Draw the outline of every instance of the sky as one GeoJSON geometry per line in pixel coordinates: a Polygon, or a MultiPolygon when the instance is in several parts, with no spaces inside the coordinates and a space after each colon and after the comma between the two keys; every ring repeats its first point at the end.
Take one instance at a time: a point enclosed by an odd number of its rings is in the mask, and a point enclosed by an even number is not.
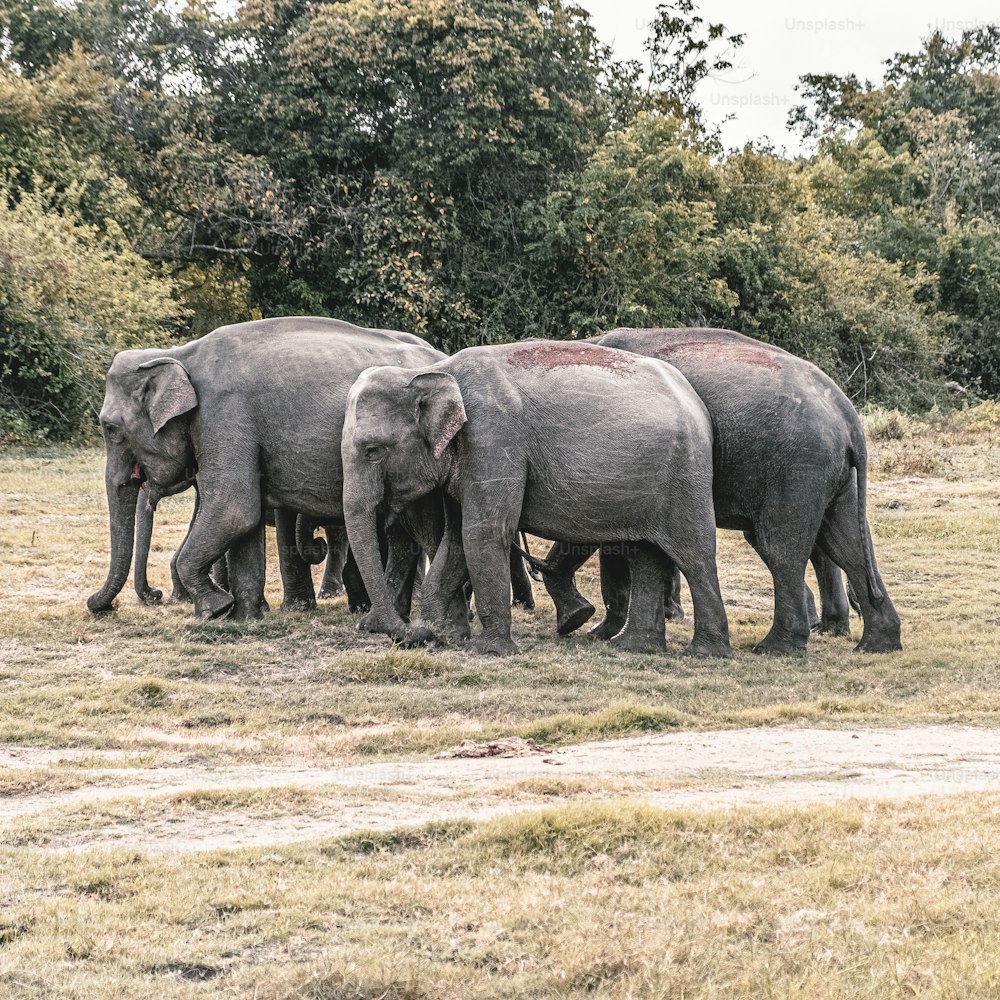
{"type": "MultiPolygon", "coordinates": [[[[735,52],[734,69],[717,78],[704,81],[697,95],[708,123],[720,125],[724,144],[731,148],[765,136],[778,148],[793,153],[805,150],[798,136],[785,128],[788,110],[799,101],[794,88],[800,76],[809,73],[857,74],[861,79],[881,80],[883,61],[897,52],[915,52],[923,39],[936,30],[955,37],[965,30],[1000,20],[1000,9],[995,1],[971,0],[909,0],[833,3],[816,0],[700,0],[699,11],[706,21],[723,22],[730,33],[745,33],[744,45],[735,52]]],[[[657,4],[652,0],[578,0],[590,12],[599,38],[613,47],[618,58],[639,58],[645,63],[643,47],[657,4]]]]}

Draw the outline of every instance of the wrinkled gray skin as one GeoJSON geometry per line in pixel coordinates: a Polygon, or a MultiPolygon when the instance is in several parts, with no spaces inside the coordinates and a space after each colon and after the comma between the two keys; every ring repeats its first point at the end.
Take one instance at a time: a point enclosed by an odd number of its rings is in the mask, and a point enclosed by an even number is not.
{"type": "MultiPolygon", "coordinates": [[[[210,580],[209,569],[228,549],[230,566],[246,595],[257,591],[263,572],[264,510],[269,507],[298,512],[320,523],[343,523],[342,472],[338,447],[349,389],[360,372],[376,363],[423,367],[445,357],[420,338],[406,333],[363,329],[333,319],[294,317],[225,326],[198,340],[175,348],[120,351],[108,372],[101,423],[106,445],[106,482],[111,540],[110,570],[104,586],[87,601],[91,612],[107,611],[127,579],[132,557],[137,497],[143,480],[162,494],[194,473],[198,490],[198,513],[176,558],[177,577],[193,599],[197,617],[212,618],[225,614],[239,599],[210,580]]],[[[411,527],[433,551],[435,542],[425,524],[411,527]]],[[[392,580],[399,596],[407,571],[400,568],[392,580]]],[[[402,524],[396,524],[392,545],[399,546],[402,524]]],[[[294,538],[294,519],[287,536],[294,538]]]]}
{"type": "MultiPolygon", "coordinates": [[[[838,566],[847,573],[865,625],[857,651],[884,652],[900,649],[900,621],[878,571],[866,517],[867,452],[863,431],[855,409],[834,382],[817,367],[782,350],[728,330],[690,329],[615,330],[591,342],[669,361],[685,375],[707,407],[714,424],[714,500],[717,525],[742,531],[771,571],[774,583],[774,620],[768,635],[754,648],[758,652],[782,654],[804,649],[816,617],[811,595],[803,583],[807,560],[813,559],[822,599],[818,630],[849,635],[849,607],[838,566]]],[[[545,580],[556,601],[561,625],[585,622],[590,605],[577,593],[571,575],[587,555],[553,547],[545,580]]],[[[622,560],[602,557],[602,589],[608,609],[606,620],[594,630],[600,638],[613,634],[621,617],[627,571],[622,560]]]]}
{"type": "MultiPolygon", "coordinates": [[[[635,608],[635,622],[654,617],[667,557],[688,579],[694,602],[694,637],[688,651],[697,655],[730,656],[727,621],[719,592],[715,561],[715,528],[711,499],[712,435],[707,410],[683,377],[669,365],[592,345],[533,342],[466,349],[442,363],[415,372],[389,366],[364,372],[350,392],[342,441],[345,515],[349,536],[372,600],[372,615],[382,630],[399,641],[425,641],[431,635],[399,620],[379,571],[375,512],[384,504],[394,511],[440,488],[447,498],[447,529],[423,585],[424,614],[437,628],[462,631],[455,609],[466,578],[470,576],[483,629],[472,645],[476,651],[506,656],[517,651],[511,637],[509,550],[518,528],[540,536],[574,542],[648,539],[652,544],[633,567],[632,600],[649,602],[650,608],[635,608]]],[[[635,633],[631,608],[628,621],[615,641],[626,649],[649,638],[635,633]]],[[[660,597],[660,645],[664,641],[660,597]]]]}

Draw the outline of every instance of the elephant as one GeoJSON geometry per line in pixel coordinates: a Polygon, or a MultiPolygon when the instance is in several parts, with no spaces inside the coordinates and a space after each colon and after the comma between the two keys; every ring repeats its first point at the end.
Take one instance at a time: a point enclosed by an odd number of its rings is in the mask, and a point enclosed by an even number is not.
{"type": "MultiPolygon", "coordinates": [[[[553,539],[582,543],[591,539],[649,541],[633,564],[632,602],[650,602],[654,582],[661,586],[665,559],[673,560],[689,582],[694,602],[694,635],[687,651],[698,656],[731,656],[726,615],[717,581],[712,493],[712,431],[707,409],[681,374],[668,364],[594,345],[546,341],[469,348],[442,362],[415,370],[386,366],[364,371],[349,393],[342,443],[345,518],[350,541],[373,602],[371,615],[380,629],[399,642],[430,641],[433,631],[405,624],[395,612],[378,564],[376,514],[383,505],[395,511],[439,489],[446,497],[446,532],[423,583],[424,614],[439,629],[459,620],[453,611],[466,579],[471,576],[483,632],[470,643],[476,652],[505,656],[518,651],[511,637],[509,548],[518,529],[553,539]]],[[[637,639],[630,618],[614,641],[626,649],[637,639]]],[[[636,622],[652,613],[636,608],[636,622]]]]}
{"type": "MultiPolygon", "coordinates": [[[[856,651],[885,652],[901,649],[900,620],[878,571],[866,514],[867,450],[862,426],[854,407],[836,384],[815,365],[776,347],[732,331],[707,328],[619,329],[589,340],[593,343],[667,361],[684,374],[706,406],[714,424],[714,501],[717,526],[742,531],[768,567],[774,582],[774,619],[769,633],[755,646],[755,652],[785,654],[805,649],[812,625],[835,634],[849,634],[849,605],[838,567],[845,571],[865,625],[856,651]],[[821,614],[817,623],[811,594],[804,584],[804,570],[811,557],[820,587],[821,614]]],[[[577,592],[571,576],[596,546],[573,551],[555,545],[544,562],[546,584],[555,602],[561,632],[583,624],[592,606],[577,592]]],[[[607,619],[593,631],[605,638],[620,628],[626,587],[621,559],[602,558],[602,586],[608,606],[607,619]]]]}
{"type": "MultiPolygon", "coordinates": [[[[262,592],[264,510],[278,508],[290,540],[294,538],[296,512],[321,523],[343,524],[340,442],[348,392],[358,375],[371,365],[428,366],[446,357],[413,334],[357,327],[337,320],[312,317],[289,317],[227,325],[180,347],[119,351],[108,373],[100,420],[106,447],[105,481],[109,510],[111,557],[106,583],[87,602],[93,613],[108,611],[125,582],[131,564],[137,500],[142,482],[161,493],[192,477],[197,482],[197,514],[176,557],[177,577],[192,597],[198,618],[215,618],[242,604],[249,614],[259,614],[250,595],[262,592]],[[231,573],[235,564],[240,594],[230,594],[210,579],[210,568],[227,550],[231,573]]],[[[409,589],[416,563],[406,527],[433,553],[439,529],[421,512],[401,512],[390,525],[388,573],[400,614],[409,614],[409,589]]],[[[292,544],[279,546],[284,583],[302,593],[312,577],[292,544]]]]}

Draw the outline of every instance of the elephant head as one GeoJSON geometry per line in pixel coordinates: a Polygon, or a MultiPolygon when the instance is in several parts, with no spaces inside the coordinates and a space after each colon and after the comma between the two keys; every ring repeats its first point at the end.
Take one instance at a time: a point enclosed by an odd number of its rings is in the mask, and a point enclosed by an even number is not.
{"type": "Polygon", "coordinates": [[[456,459],[454,439],[467,421],[461,390],[452,375],[435,369],[416,371],[389,366],[364,370],[349,393],[342,442],[345,519],[352,548],[372,602],[372,626],[401,640],[405,625],[395,612],[383,577],[377,530],[379,508],[395,514],[445,484],[456,459]]]}
{"type": "Polygon", "coordinates": [[[111,547],[109,574],[103,588],[88,599],[88,608],[95,613],[107,611],[126,581],[132,559],[136,506],[141,484],[146,481],[161,494],[190,475],[193,464],[193,449],[186,417],[199,403],[187,371],[179,360],[160,350],[134,350],[119,352],[107,374],[105,398],[100,417],[106,450],[105,482],[108,500],[111,547]]]}

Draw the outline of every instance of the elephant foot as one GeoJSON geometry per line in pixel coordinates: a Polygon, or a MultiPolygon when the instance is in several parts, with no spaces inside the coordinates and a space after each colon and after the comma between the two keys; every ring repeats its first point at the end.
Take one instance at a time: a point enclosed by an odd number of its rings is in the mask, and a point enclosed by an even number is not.
{"type": "Polygon", "coordinates": [[[96,616],[103,616],[111,614],[114,609],[114,605],[113,601],[105,601],[101,599],[99,594],[96,594],[87,599],[87,606],[90,613],[96,616]]]}
{"type": "Polygon", "coordinates": [[[371,608],[370,602],[358,600],[359,601],[352,601],[349,599],[348,609],[350,613],[364,615],[370,612],[371,608]]]}
{"type": "Polygon", "coordinates": [[[358,630],[375,634],[385,633],[387,631],[382,626],[376,615],[371,610],[367,610],[360,619],[357,626],[358,630]]]}
{"type": "Polygon", "coordinates": [[[595,613],[595,608],[590,602],[580,596],[571,606],[561,605],[557,610],[557,634],[562,635],[568,635],[583,626],[595,613]]]}
{"type": "Polygon", "coordinates": [[[317,609],[316,599],[311,597],[285,595],[282,602],[281,610],[287,612],[312,611],[317,609]]]}
{"type": "Polygon", "coordinates": [[[683,607],[678,601],[670,600],[665,603],[665,621],[682,621],[687,617],[683,607]]]}
{"type": "Polygon", "coordinates": [[[606,615],[603,620],[588,631],[588,636],[592,638],[601,640],[608,641],[624,629],[625,622],[606,615]]]}
{"type": "Polygon", "coordinates": [[[143,603],[157,603],[162,601],[163,593],[160,589],[147,587],[143,592],[139,594],[139,600],[143,603]]]}
{"type": "Polygon", "coordinates": [[[687,657],[710,658],[727,659],[732,657],[732,649],[728,640],[720,639],[707,639],[695,637],[682,654],[687,657]]]}
{"type": "Polygon", "coordinates": [[[609,645],[621,650],[631,652],[662,652],[666,647],[665,638],[662,630],[642,630],[638,629],[630,630],[625,628],[609,640],[609,645]]]}
{"type": "Polygon", "coordinates": [[[335,584],[328,586],[323,586],[320,590],[317,596],[320,599],[333,599],[342,596],[346,591],[342,584],[335,584]]]}
{"type": "Polygon", "coordinates": [[[236,601],[231,594],[223,591],[210,592],[206,597],[195,600],[195,616],[200,619],[209,620],[221,617],[227,613],[236,601]]]}
{"type": "Polygon", "coordinates": [[[525,595],[523,596],[515,595],[512,600],[512,607],[520,607],[526,610],[531,611],[535,610],[536,605],[533,595],[525,595]]]}
{"type": "Polygon", "coordinates": [[[861,640],[854,648],[854,652],[862,653],[881,654],[901,651],[903,647],[898,634],[897,635],[863,636],[861,640]]]}
{"type": "Polygon", "coordinates": [[[470,639],[471,631],[467,615],[463,610],[460,617],[445,619],[430,617],[433,633],[442,641],[447,644],[462,645],[470,639]]]}
{"type": "Polygon", "coordinates": [[[416,626],[401,622],[390,624],[386,624],[377,617],[374,612],[370,611],[360,619],[357,630],[374,634],[385,634],[398,645],[405,647],[425,645],[435,641],[436,637],[432,630],[423,626],[416,626]]]}
{"type": "Polygon", "coordinates": [[[482,655],[501,657],[507,657],[518,654],[519,650],[515,643],[510,639],[505,637],[487,637],[484,633],[469,641],[468,647],[472,652],[482,655]]]}
{"type": "Polygon", "coordinates": [[[812,626],[812,631],[821,634],[827,634],[836,637],[850,637],[850,623],[848,619],[842,618],[821,618],[817,623],[812,626]]]}
{"type": "Polygon", "coordinates": [[[233,620],[243,622],[253,620],[261,620],[270,609],[269,604],[265,601],[244,602],[237,599],[231,616],[233,620]]]}
{"type": "Polygon", "coordinates": [[[394,643],[405,648],[409,648],[426,645],[436,641],[436,636],[432,630],[423,626],[406,625],[403,629],[395,630],[389,634],[394,643]]]}
{"type": "Polygon", "coordinates": [[[753,647],[753,652],[762,655],[787,656],[800,655],[805,653],[808,638],[776,634],[771,632],[766,637],[753,647]]]}

